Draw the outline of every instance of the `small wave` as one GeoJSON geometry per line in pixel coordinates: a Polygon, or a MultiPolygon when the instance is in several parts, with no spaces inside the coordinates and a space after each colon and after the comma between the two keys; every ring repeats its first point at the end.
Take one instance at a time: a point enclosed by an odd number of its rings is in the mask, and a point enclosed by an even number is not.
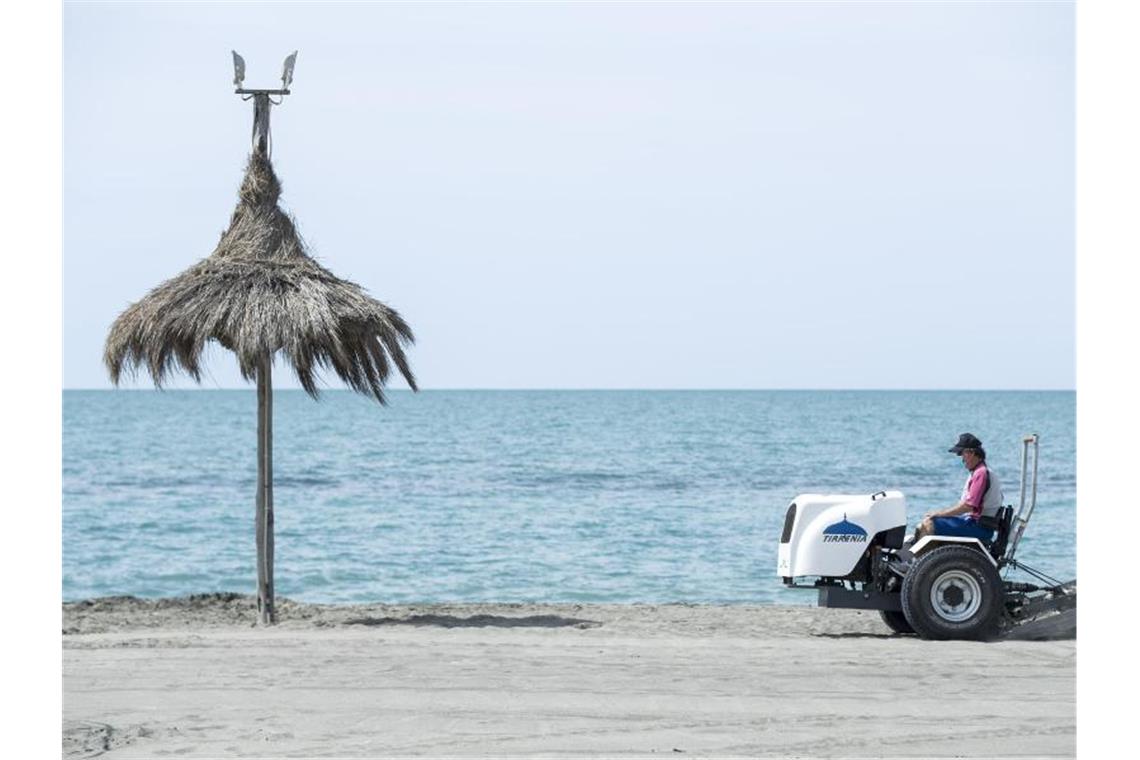
{"type": "Polygon", "coordinates": [[[491,476],[489,480],[500,483],[508,487],[526,490],[547,490],[556,491],[562,489],[594,490],[612,487],[616,483],[628,480],[629,476],[615,473],[591,472],[551,472],[549,473],[530,473],[504,474],[500,476],[491,476]]]}
{"type": "Polygon", "coordinates": [[[234,481],[211,474],[192,477],[144,477],[115,479],[104,481],[101,485],[112,488],[129,488],[162,489],[213,486],[221,484],[232,485],[234,481]]]}
{"type": "Polygon", "coordinates": [[[514,474],[495,479],[517,488],[528,489],[538,489],[556,491],[567,490],[571,491],[634,490],[657,492],[682,492],[693,488],[695,483],[681,478],[656,476],[644,473],[625,473],[605,471],[571,471],[542,473],[514,474]]]}
{"type": "Polygon", "coordinates": [[[341,480],[333,478],[321,476],[281,476],[275,475],[273,480],[275,486],[337,486],[341,485],[341,480]]]}

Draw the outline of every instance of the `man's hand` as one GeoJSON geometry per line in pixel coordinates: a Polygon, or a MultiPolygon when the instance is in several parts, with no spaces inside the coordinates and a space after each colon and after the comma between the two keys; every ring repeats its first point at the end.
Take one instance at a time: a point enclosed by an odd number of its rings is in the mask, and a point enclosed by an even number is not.
{"type": "Polygon", "coordinates": [[[950,517],[968,513],[972,511],[973,507],[963,502],[960,502],[952,506],[938,512],[932,513],[930,517],[950,517]]]}

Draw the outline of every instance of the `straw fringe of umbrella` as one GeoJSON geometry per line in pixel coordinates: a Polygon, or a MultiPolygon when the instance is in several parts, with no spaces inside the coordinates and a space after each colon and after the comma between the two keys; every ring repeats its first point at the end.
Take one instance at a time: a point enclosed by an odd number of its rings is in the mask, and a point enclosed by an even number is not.
{"type": "Polygon", "coordinates": [[[348,386],[385,404],[383,389],[394,365],[413,389],[418,388],[403,349],[415,341],[411,328],[395,310],[367,295],[359,285],[338,278],[309,256],[291,218],[277,204],[282,189],[267,156],[256,150],[250,158],[231,223],[210,256],[160,285],[117,317],[106,341],[104,361],[114,383],[144,367],[159,387],[179,368],[200,382],[202,350],[211,339],[235,353],[243,378],[253,381],[263,358],[282,351],[307,393],[316,398],[318,370],[331,368],[348,386]]]}

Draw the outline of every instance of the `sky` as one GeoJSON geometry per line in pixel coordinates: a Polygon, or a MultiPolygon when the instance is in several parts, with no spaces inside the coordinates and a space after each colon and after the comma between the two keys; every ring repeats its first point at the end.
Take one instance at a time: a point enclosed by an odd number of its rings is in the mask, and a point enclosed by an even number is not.
{"type": "MultiPolygon", "coordinates": [[[[232,92],[231,48],[247,60],[246,86],[275,87],[284,55],[299,50],[292,93],[273,113],[273,160],[284,187],[283,202],[319,261],[402,313],[417,335],[410,359],[423,388],[925,388],[1070,389],[1075,387],[1074,9],[1067,3],[855,3],[137,4],[67,3],[64,7],[64,387],[110,388],[101,358],[108,327],[121,310],[212,251],[232,212],[249,146],[252,107],[232,92]]],[[[231,355],[212,350],[202,388],[246,387],[231,355]]],[[[276,387],[296,387],[290,372],[277,370],[276,387]]],[[[127,387],[151,387],[145,375],[127,387]]]]}

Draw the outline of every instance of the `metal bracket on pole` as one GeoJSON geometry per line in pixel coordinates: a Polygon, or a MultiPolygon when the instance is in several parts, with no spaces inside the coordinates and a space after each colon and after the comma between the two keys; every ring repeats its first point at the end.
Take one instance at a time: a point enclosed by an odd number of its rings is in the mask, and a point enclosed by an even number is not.
{"type": "Polygon", "coordinates": [[[269,155],[270,111],[270,102],[268,94],[258,92],[254,97],[254,120],[252,138],[254,151],[269,155]]]}
{"type": "Polygon", "coordinates": [[[247,89],[243,87],[245,72],[245,60],[235,51],[231,51],[233,57],[235,94],[243,95],[243,100],[253,99],[255,112],[252,138],[254,150],[268,154],[270,149],[269,125],[270,119],[270,105],[280,105],[284,96],[291,94],[289,87],[292,81],[297,51],[287,56],[283,65],[282,87],[274,89],[247,89]],[[270,98],[274,95],[281,96],[282,100],[274,101],[270,98]]]}

